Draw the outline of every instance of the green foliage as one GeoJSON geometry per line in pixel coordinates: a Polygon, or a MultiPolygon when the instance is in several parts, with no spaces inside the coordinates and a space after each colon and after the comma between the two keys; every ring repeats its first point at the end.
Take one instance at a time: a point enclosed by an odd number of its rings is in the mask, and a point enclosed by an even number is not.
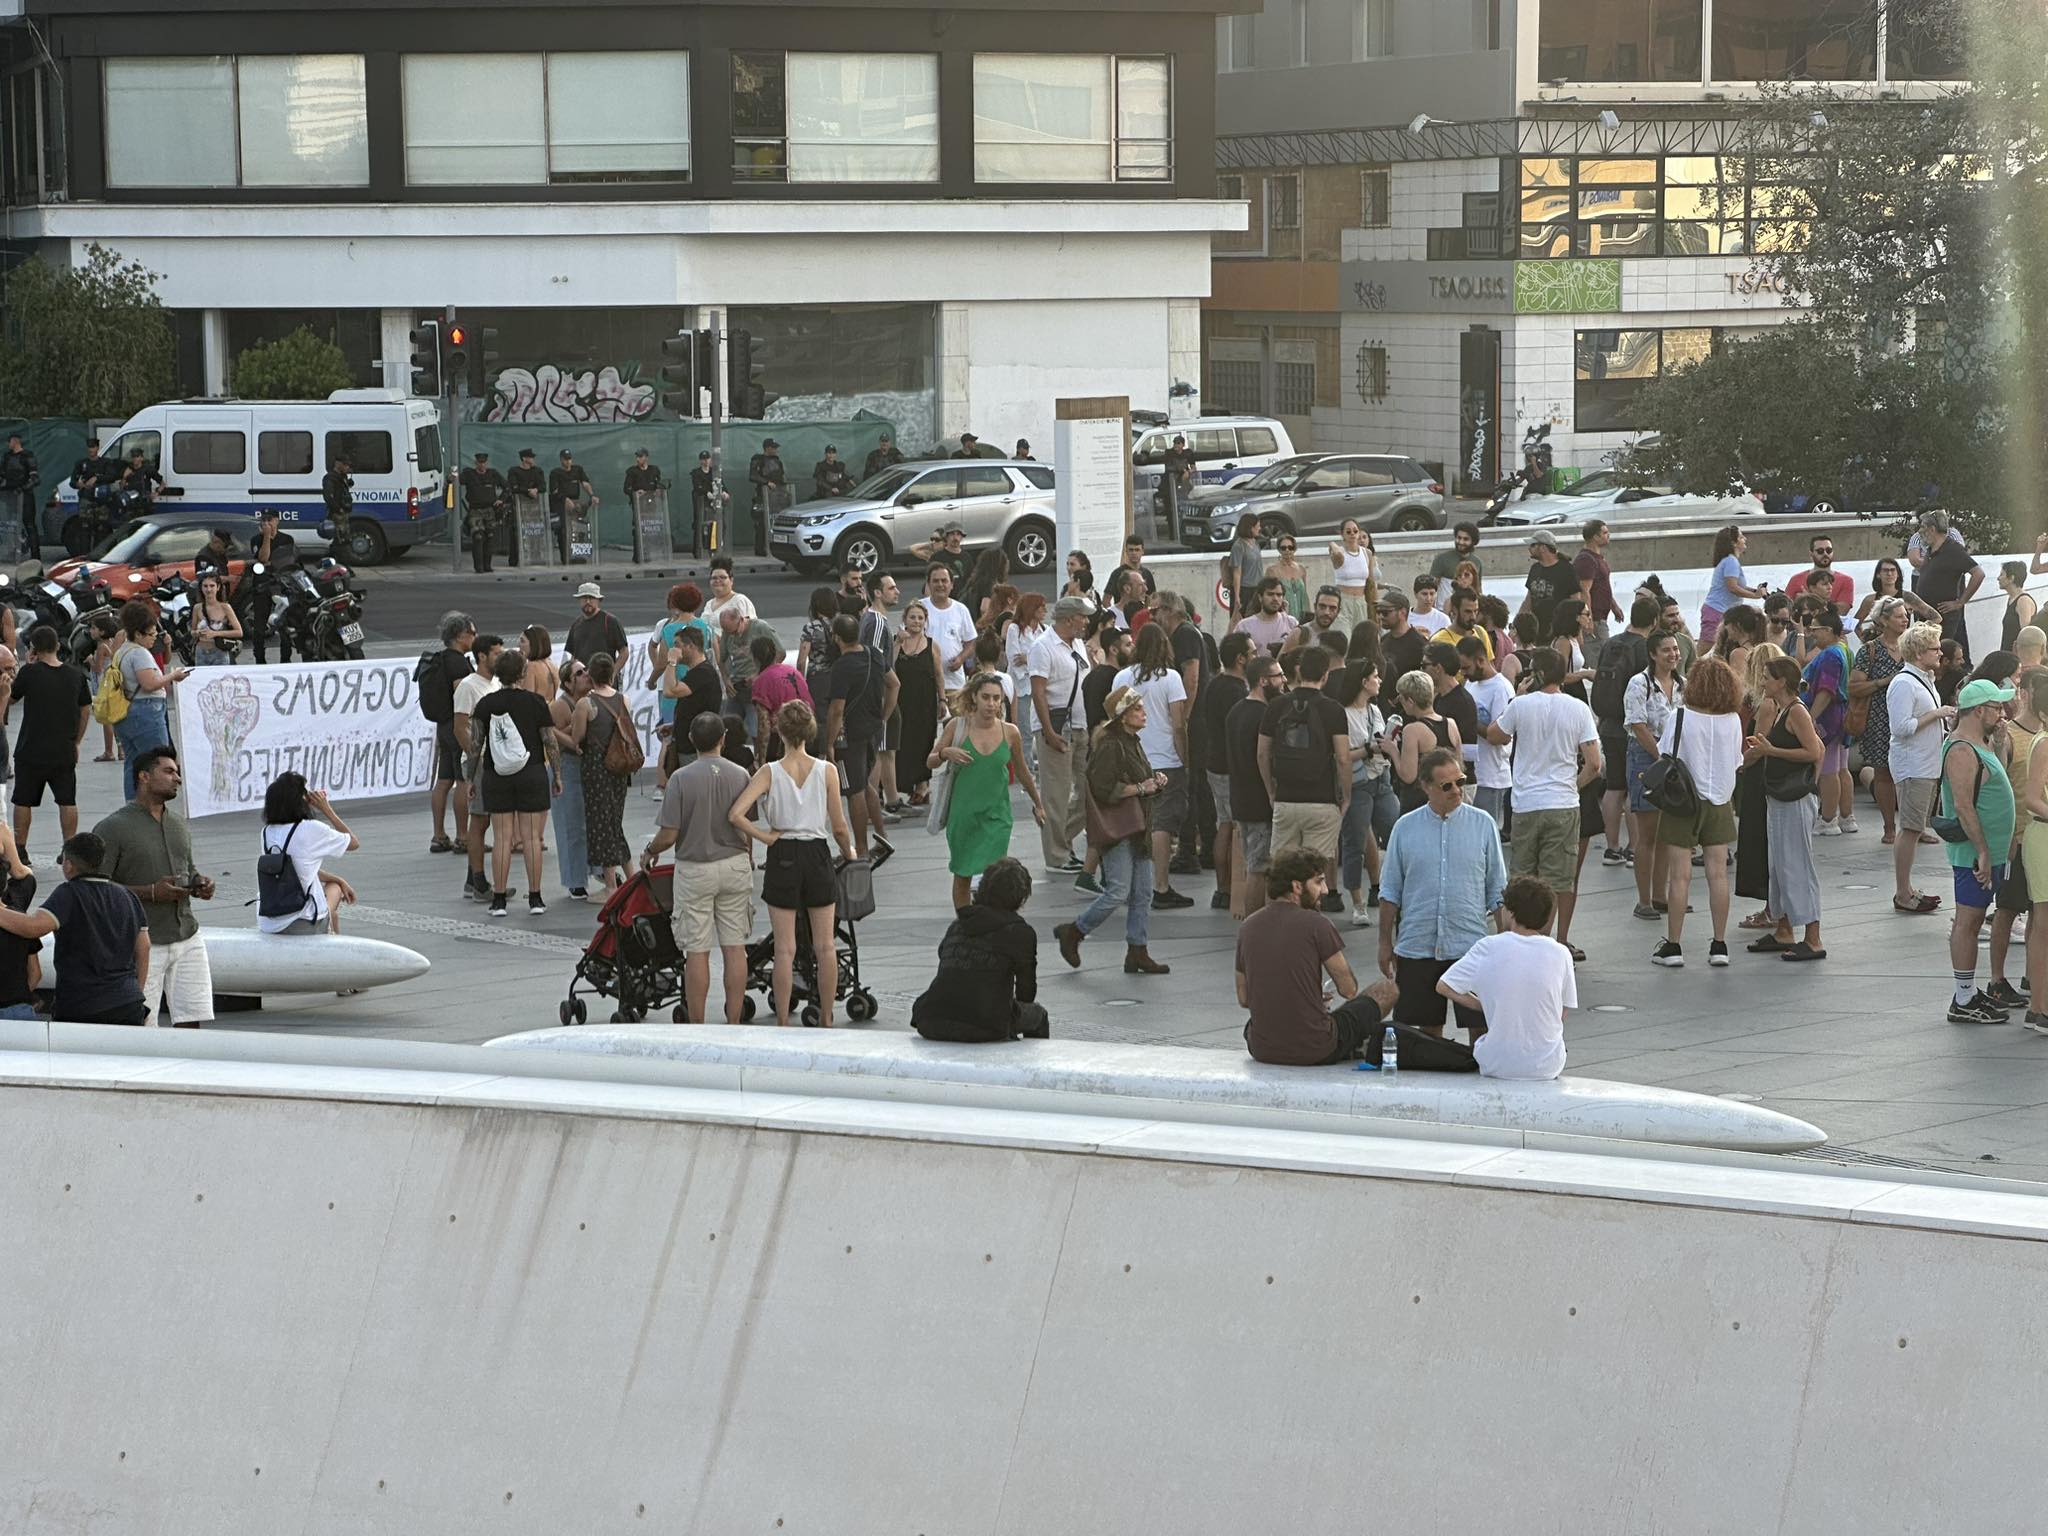
{"type": "Polygon", "coordinates": [[[82,268],[65,269],[36,259],[22,263],[6,274],[4,308],[0,308],[0,415],[125,419],[142,407],[170,396],[174,386],[175,342],[169,318],[153,291],[157,275],[94,243],[82,268]]]}
{"type": "Polygon", "coordinates": [[[354,381],[340,347],[303,327],[276,341],[258,343],[244,350],[232,365],[230,384],[234,394],[251,399],[304,400],[324,399],[333,391],[350,387],[354,381]]]}

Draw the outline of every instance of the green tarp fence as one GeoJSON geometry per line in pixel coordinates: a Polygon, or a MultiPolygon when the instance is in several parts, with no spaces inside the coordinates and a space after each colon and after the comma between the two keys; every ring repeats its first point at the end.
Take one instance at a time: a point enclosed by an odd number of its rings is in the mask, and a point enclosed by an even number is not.
{"type": "MultiPolygon", "coordinates": [[[[648,423],[571,425],[464,422],[460,426],[459,460],[453,471],[468,467],[477,451],[488,451],[492,467],[504,472],[516,465],[521,448],[533,448],[539,468],[553,470],[563,449],[568,449],[585,470],[600,498],[600,535],[606,543],[625,543],[630,536],[629,505],[622,481],[637,448],[645,447],[670,483],[671,520],[677,541],[688,541],[691,506],[688,477],[700,451],[710,448],[710,426],[698,421],[657,421],[648,423]]],[[[727,549],[754,548],[754,523],[747,464],[767,437],[776,437],[790,490],[796,502],[813,499],[812,469],[828,444],[836,447],[857,480],[867,456],[894,423],[864,411],[851,420],[828,422],[744,422],[724,424],[721,447],[724,485],[731,498],[725,537],[727,549]]]]}
{"type": "Polygon", "coordinates": [[[22,432],[25,447],[37,456],[41,478],[36,499],[45,504],[56,488],[67,480],[76,461],[83,456],[88,432],[87,422],[77,418],[49,418],[23,419],[0,416],[0,448],[4,448],[5,437],[12,432],[22,432]]]}

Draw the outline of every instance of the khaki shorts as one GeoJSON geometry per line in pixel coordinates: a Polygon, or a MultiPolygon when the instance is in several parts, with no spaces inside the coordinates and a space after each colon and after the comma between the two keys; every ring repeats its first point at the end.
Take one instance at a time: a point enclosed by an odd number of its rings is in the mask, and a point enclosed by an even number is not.
{"type": "Polygon", "coordinates": [[[1902,830],[1916,833],[1926,830],[1938,804],[1939,780],[1935,778],[1904,778],[1895,781],[1898,801],[1898,825],[1902,830]]]}
{"type": "Polygon", "coordinates": [[[1511,874],[1535,876],[1559,894],[1575,891],[1580,837],[1580,809],[1575,807],[1532,811],[1517,810],[1514,816],[1511,874]]]}
{"type": "Polygon", "coordinates": [[[1329,861],[1337,855],[1343,816],[1334,804],[1287,802],[1275,802],[1273,808],[1270,854],[1276,855],[1296,846],[1306,848],[1329,861]]]}
{"type": "Polygon", "coordinates": [[[747,854],[738,854],[710,863],[678,862],[675,868],[672,922],[677,946],[685,955],[707,954],[714,948],[745,946],[752,928],[752,871],[747,854]]]}
{"type": "MultiPolygon", "coordinates": [[[[1677,818],[1668,812],[1660,813],[1656,838],[1660,844],[1685,849],[1719,847],[1733,844],[1737,837],[1737,825],[1732,803],[1713,804],[1701,801],[1692,817],[1677,818]]],[[[1518,841],[1520,816],[1517,820],[1518,841]]]]}

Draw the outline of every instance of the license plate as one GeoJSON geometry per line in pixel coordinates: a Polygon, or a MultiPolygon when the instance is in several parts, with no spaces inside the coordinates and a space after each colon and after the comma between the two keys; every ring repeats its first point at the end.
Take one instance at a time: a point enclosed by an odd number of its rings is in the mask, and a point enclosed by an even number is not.
{"type": "Polygon", "coordinates": [[[359,624],[351,623],[341,626],[339,633],[342,640],[345,644],[361,644],[364,637],[362,628],[359,624]]]}

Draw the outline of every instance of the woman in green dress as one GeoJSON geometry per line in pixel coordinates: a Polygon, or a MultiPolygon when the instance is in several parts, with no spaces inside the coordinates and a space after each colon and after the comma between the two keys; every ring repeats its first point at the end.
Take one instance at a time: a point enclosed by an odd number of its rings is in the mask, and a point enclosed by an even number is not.
{"type": "Polygon", "coordinates": [[[1009,787],[1012,768],[1031,802],[1036,820],[1042,825],[1046,814],[1023,751],[1019,730],[1004,719],[1005,696],[1000,678],[990,671],[971,676],[962,696],[961,716],[949,725],[927,760],[934,769],[941,761],[951,764],[953,781],[945,822],[955,911],[970,905],[972,881],[997,860],[1008,856],[1013,822],[1009,787]]]}

